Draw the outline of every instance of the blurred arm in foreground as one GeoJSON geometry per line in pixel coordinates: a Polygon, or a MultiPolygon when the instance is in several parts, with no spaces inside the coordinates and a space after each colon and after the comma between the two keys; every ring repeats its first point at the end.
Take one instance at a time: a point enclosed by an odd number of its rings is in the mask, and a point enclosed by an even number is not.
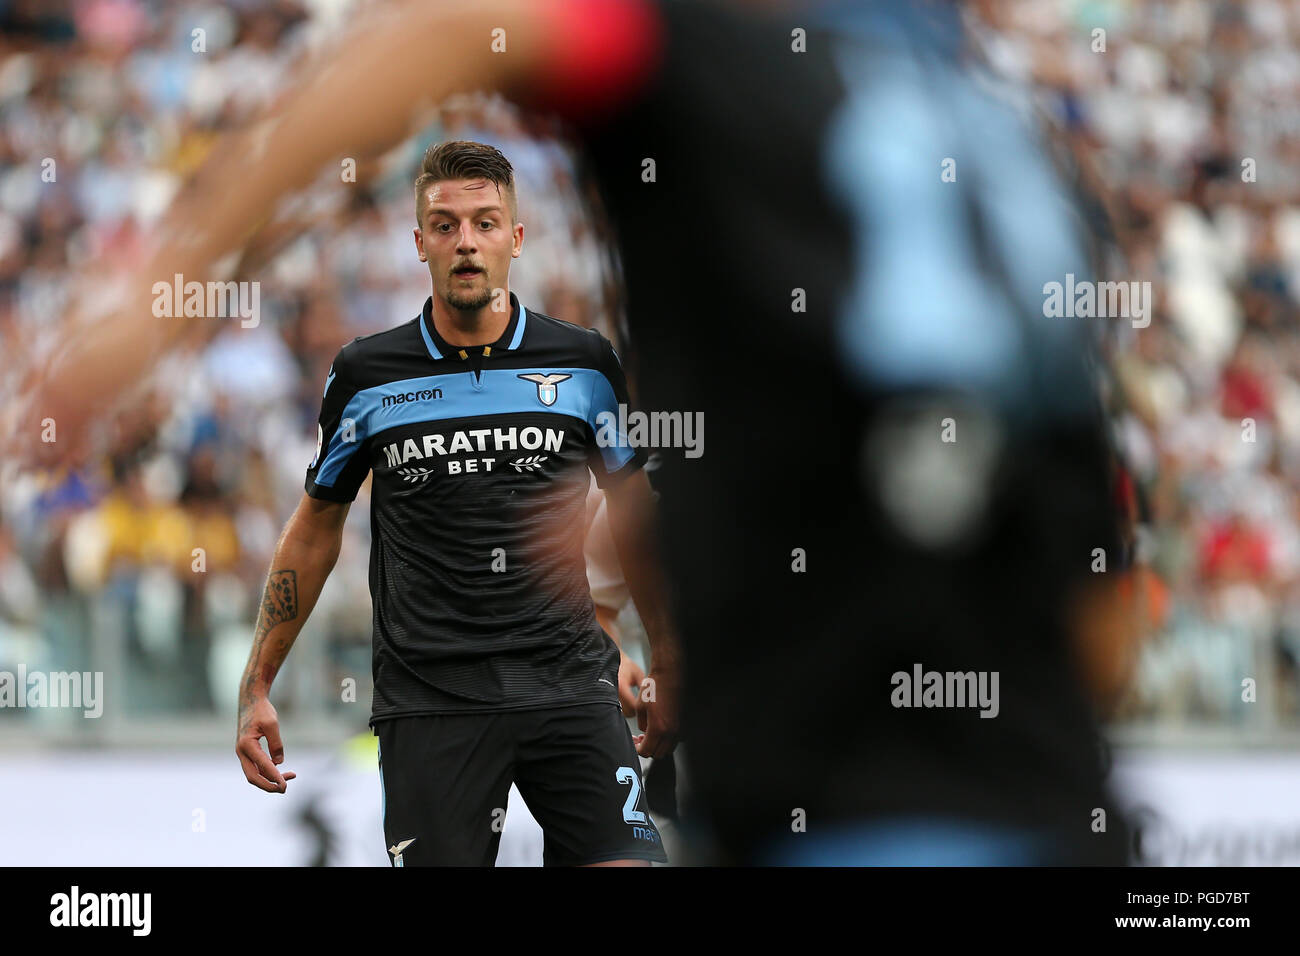
{"type": "Polygon", "coordinates": [[[150,373],[158,360],[194,329],[190,322],[154,316],[154,282],[170,282],[176,274],[203,281],[224,278],[210,274],[214,264],[250,243],[279,200],[303,187],[324,163],[346,157],[366,159],[401,141],[421,115],[455,92],[517,86],[546,58],[547,45],[574,13],[568,5],[496,0],[458,8],[412,0],[367,11],[366,23],[340,40],[345,52],[334,49],[303,65],[285,93],[257,120],[216,140],[205,162],[175,199],[153,236],[141,265],[126,273],[113,274],[93,263],[83,279],[86,292],[72,297],[80,309],[67,320],[76,330],[49,368],[13,384],[21,393],[5,400],[7,457],[21,464],[79,464],[92,450],[88,443],[95,419],[150,373]],[[58,422],[58,443],[41,442],[42,419],[58,422]],[[504,29],[505,52],[493,53],[494,28],[504,29]]]}

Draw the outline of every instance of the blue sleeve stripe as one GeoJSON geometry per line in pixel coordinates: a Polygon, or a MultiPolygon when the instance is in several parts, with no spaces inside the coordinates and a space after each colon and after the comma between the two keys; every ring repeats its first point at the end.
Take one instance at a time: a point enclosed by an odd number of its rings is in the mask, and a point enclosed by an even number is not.
{"type": "MultiPolygon", "coordinates": [[[[588,423],[595,433],[600,434],[600,426],[596,419],[598,414],[607,413],[613,416],[613,428],[618,429],[619,412],[617,399],[611,384],[603,374],[597,373],[593,388],[588,423]]],[[[634,455],[634,450],[628,445],[626,432],[618,430],[616,444],[599,448],[606,472],[614,472],[628,462],[634,455]]]]}

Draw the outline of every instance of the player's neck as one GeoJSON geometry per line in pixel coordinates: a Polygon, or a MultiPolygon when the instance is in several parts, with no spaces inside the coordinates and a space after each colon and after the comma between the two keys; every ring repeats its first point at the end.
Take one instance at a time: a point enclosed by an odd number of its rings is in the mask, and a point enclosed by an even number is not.
{"type": "MultiPolygon", "coordinates": [[[[496,296],[485,306],[476,310],[462,310],[451,307],[436,294],[433,298],[432,318],[438,334],[450,345],[467,347],[493,344],[503,335],[511,319],[512,310],[499,311],[492,309],[493,301],[500,301],[496,296]]],[[[508,287],[505,291],[504,301],[510,302],[508,287]]]]}

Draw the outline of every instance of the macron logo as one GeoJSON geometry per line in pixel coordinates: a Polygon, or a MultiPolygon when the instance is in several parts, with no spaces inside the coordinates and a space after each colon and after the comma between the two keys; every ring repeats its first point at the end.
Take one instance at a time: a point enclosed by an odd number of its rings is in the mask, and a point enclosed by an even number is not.
{"type": "Polygon", "coordinates": [[[414,402],[440,399],[443,397],[441,388],[435,388],[415,391],[385,395],[382,400],[382,407],[387,408],[393,406],[414,402]]]}

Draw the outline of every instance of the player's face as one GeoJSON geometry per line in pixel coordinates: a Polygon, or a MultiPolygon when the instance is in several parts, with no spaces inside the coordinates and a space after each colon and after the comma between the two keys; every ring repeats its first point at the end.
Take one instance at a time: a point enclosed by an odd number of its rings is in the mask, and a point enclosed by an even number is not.
{"type": "Polygon", "coordinates": [[[495,290],[506,290],[510,261],[521,254],[524,226],[512,221],[506,197],[496,184],[486,179],[464,179],[437,182],[426,187],[420,225],[414,230],[419,259],[428,263],[434,292],[453,308],[468,311],[483,309],[495,300],[508,304],[508,296],[495,290]]]}

